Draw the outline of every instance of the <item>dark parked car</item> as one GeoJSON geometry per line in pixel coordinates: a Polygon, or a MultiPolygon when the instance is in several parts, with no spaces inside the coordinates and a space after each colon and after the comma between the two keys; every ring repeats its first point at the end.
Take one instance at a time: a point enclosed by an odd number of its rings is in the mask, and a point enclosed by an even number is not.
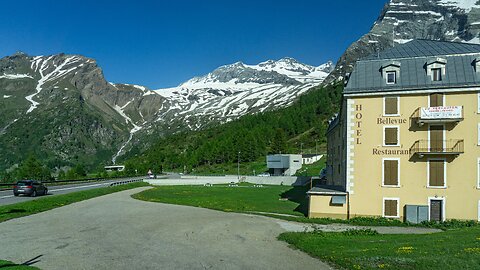
{"type": "Polygon", "coordinates": [[[19,196],[17,195],[22,194],[30,196],[35,197],[38,195],[47,195],[48,191],[48,188],[40,182],[32,180],[21,180],[23,181],[18,181],[15,185],[13,190],[14,196],[19,196]]]}

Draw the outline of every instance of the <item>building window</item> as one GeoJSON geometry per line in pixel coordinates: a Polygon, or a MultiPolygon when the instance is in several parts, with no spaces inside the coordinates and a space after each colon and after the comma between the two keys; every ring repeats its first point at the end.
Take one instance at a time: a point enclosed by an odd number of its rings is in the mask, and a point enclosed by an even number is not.
{"type": "Polygon", "coordinates": [[[399,127],[397,126],[395,127],[384,127],[384,146],[399,146],[399,127]]]}
{"type": "Polygon", "coordinates": [[[429,160],[428,163],[428,187],[433,188],[445,188],[446,186],[446,162],[443,158],[442,160],[429,160]]]}
{"type": "Polygon", "coordinates": [[[392,159],[394,158],[390,159],[383,159],[383,179],[382,184],[383,186],[387,186],[398,187],[400,183],[400,161],[398,158],[392,159]]]}
{"type": "Polygon", "coordinates": [[[383,201],[383,217],[390,218],[399,218],[399,199],[397,198],[384,198],[383,201]]]}
{"type": "Polygon", "coordinates": [[[432,75],[432,80],[435,81],[442,81],[442,69],[440,68],[433,68],[431,69],[432,75]]]}
{"type": "Polygon", "coordinates": [[[386,83],[389,84],[396,84],[397,80],[396,75],[397,74],[396,71],[387,71],[386,74],[386,81],[387,79],[386,83]]]}
{"type": "Polygon", "coordinates": [[[384,116],[398,116],[399,114],[399,97],[384,97],[384,116]]]}
{"type": "Polygon", "coordinates": [[[429,100],[429,107],[439,107],[444,106],[444,94],[442,93],[433,93],[435,94],[431,94],[429,100]]]}
{"type": "Polygon", "coordinates": [[[446,144],[445,135],[445,126],[443,125],[430,125],[429,128],[429,147],[430,151],[435,152],[444,152],[445,150],[445,142],[446,144]]]}

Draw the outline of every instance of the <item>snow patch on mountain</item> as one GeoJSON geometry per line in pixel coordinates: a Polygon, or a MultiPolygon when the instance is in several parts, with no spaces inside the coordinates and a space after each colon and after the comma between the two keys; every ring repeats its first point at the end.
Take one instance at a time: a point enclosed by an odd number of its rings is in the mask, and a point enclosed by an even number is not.
{"type": "Polygon", "coordinates": [[[33,79],[33,77],[27,74],[2,74],[4,75],[0,75],[0,79],[19,79],[28,78],[33,79]]]}
{"type": "Polygon", "coordinates": [[[183,83],[177,87],[153,90],[159,95],[167,99],[169,109],[165,111],[159,111],[157,122],[168,118],[169,121],[180,120],[187,124],[192,129],[201,128],[203,124],[197,120],[202,118],[204,122],[213,121],[227,122],[246,114],[255,113],[287,106],[293,102],[295,98],[323,82],[333,68],[333,64],[329,62],[317,67],[303,64],[292,58],[284,58],[277,61],[270,60],[254,65],[250,65],[239,62],[233,64],[222,66],[207,75],[193,78],[183,83]]]}
{"type": "MultiPolygon", "coordinates": [[[[40,103],[33,100],[34,97],[39,94],[42,90],[43,85],[48,82],[59,79],[74,70],[78,68],[78,66],[74,66],[69,68],[64,69],[64,67],[69,66],[81,60],[78,56],[73,56],[66,58],[63,62],[58,65],[51,60],[55,57],[54,56],[50,56],[47,58],[41,56],[33,58],[31,62],[31,67],[34,71],[39,73],[40,77],[37,84],[35,89],[36,91],[35,93],[25,97],[31,104],[30,108],[27,110],[26,115],[35,110],[40,103]],[[52,66],[54,67],[53,71],[48,72],[48,70],[52,68],[52,66]],[[46,74],[43,72],[47,72],[46,74]]],[[[64,89],[67,90],[67,88],[64,89]]]]}
{"type": "Polygon", "coordinates": [[[477,4],[478,0],[440,0],[439,5],[451,7],[457,7],[457,8],[465,10],[467,12],[469,12],[473,9],[471,8],[479,8],[479,5],[477,4]]]}
{"type": "Polygon", "coordinates": [[[124,109],[132,102],[130,101],[121,107],[117,105],[116,104],[114,108],[116,112],[122,116],[125,120],[126,124],[130,124],[134,127],[130,130],[130,134],[128,140],[122,144],[122,145],[118,151],[112,158],[112,163],[116,165],[116,160],[122,153],[125,147],[129,144],[132,139],[134,134],[141,130],[144,127],[140,126],[139,126],[134,123],[129,116],[128,117],[124,111],[124,109]]]}

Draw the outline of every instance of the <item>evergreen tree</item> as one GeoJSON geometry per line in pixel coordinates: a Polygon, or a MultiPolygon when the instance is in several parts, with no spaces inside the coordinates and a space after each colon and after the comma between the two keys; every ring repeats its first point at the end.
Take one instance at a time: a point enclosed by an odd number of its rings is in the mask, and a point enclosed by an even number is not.
{"type": "Polygon", "coordinates": [[[32,153],[19,167],[17,170],[17,178],[20,179],[24,179],[45,180],[51,180],[51,174],[50,170],[45,167],[32,153]]]}
{"type": "Polygon", "coordinates": [[[275,136],[272,141],[271,153],[274,154],[283,154],[287,153],[288,149],[287,144],[287,138],[285,133],[282,128],[281,130],[280,128],[276,130],[276,132],[275,136]]]}

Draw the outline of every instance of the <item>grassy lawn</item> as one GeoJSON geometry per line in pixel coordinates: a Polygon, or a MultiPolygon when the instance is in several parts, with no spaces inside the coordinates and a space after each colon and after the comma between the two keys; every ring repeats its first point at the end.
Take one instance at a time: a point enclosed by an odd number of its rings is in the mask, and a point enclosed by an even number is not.
{"type": "Polygon", "coordinates": [[[305,195],[307,187],[271,186],[255,187],[251,184],[242,184],[238,187],[230,187],[223,185],[216,185],[211,187],[197,186],[163,186],[141,192],[133,195],[134,198],[147,201],[194,206],[230,212],[264,212],[294,215],[299,217],[303,217],[306,210],[307,202],[305,195]]]}
{"type": "Polygon", "coordinates": [[[0,222],[15,218],[26,216],[45,211],[77,202],[108,194],[129,189],[148,185],[147,183],[141,182],[134,183],[112,187],[99,188],[76,192],[67,194],[48,196],[40,199],[3,206],[0,206],[0,222]]]}
{"type": "Polygon", "coordinates": [[[0,260],[0,267],[1,269],[10,270],[33,270],[38,269],[40,268],[29,266],[24,265],[20,265],[10,262],[11,261],[0,260]]]}
{"type": "Polygon", "coordinates": [[[278,238],[287,242],[292,246],[337,267],[349,269],[480,269],[480,226],[467,228],[449,230],[445,232],[423,235],[383,235],[375,234],[370,231],[352,231],[344,233],[324,233],[320,232],[306,233],[284,233],[278,238]]]}
{"type": "Polygon", "coordinates": [[[318,161],[312,164],[304,165],[303,165],[301,169],[297,171],[295,175],[298,176],[318,176],[320,175],[320,171],[325,167],[326,159],[326,154],[324,154],[324,156],[318,161]]]}

